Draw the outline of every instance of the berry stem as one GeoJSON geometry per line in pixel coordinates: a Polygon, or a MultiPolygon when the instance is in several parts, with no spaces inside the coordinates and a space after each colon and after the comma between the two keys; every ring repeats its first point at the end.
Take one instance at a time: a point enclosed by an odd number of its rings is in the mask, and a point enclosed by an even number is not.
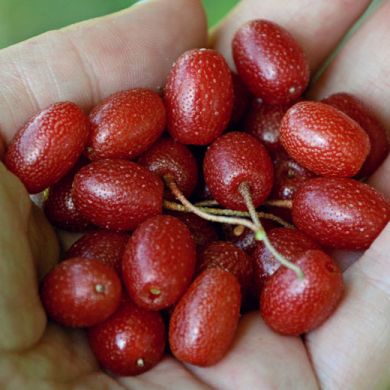
{"type": "Polygon", "coordinates": [[[243,197],[247,206],[250,215],[253,222],[257,229],[255,233],[255,239],[263,242],[266,247],[271,253],[281,264],[290,269],[294,271],[299,279],[303,279],[304,275],[301,269],[297,266],[288,260],[283,257],[274,247],[269,240],[267,235],[262,225],[255,208],[248,183],[242,182],[238,188],[238,190],[243,197]]]}
{"type": "Polygon", "coordinates": [[[287,208],[291,209],[293,204],[291,200],[282,200],[278,199],[280,200],[270,200],[266,202],[266,205],[271,206],[279,207],[283,208],[287,208]]]}
{"type": "MultiPolygon", "coordinates": [[[[203,211],[203,209],[195,206],[187,199],[178,187],[173,178],[167,175],[163,177],[164,180],[167,186],[171,191],[172,193],[189,212],[192,212],[202,218],[211,222],[231,224],[238,225],[242,225],[250,229],[255,232],[258,231],[256,227],[252,222],[242,218],[228,216],[216,215],[209,214],[208,212],[203,211]]],[[[165,201],[163,205],[165,205],[169,202],[165,201]]]]}
{"type": "Polygon", "coordinates": [[[210,199],[212,200],[206,200],[195,203],[195,206],[199,207],[218,206],[219,206],[219,204],[216,200],[210,199]]]}
{"type": "MultiPolygon", "coordinates": [[[[227,216],[242,217],[248,217],[250,213],[243,211],[239,211],[227,209],[218,209],[206,207],[198,207],[196,203],[194,206],[200,210],[208,214],[217,215],[227,216]]],[[[282,219],[272,214],[268,213],[258,212],[258,217],[271,220],[279,224],[284,227],[289,228],[293,228],[293,226],[282,219]]],[[[164,200],[164,208],[170,210],[182,212],[193,212],[181,204],[169,201],[164,200]]]]}

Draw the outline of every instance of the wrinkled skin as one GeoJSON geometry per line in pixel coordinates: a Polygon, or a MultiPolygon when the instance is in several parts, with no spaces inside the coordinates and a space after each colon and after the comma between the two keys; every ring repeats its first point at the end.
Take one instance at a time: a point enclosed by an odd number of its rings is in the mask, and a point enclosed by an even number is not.
{"type": "MultiPolygon", "coordinates": [[[[37,276],[51,267],[58,255],[57,241],[42,215],[32,206],[20,182],[0,165],[0,287],[0,387],[6,389],[200,389],[214,387],[222,389],[285,388],[310,389],[385,389],[390,387],[390,281],[389,277],[390,227],[386,227],[380,236],[364,254],[336,253],[345,269],[346,295],[339,308],[327,322],[304,338],[280,336],[266,327],[257,312],[242,317],[237,337],[229,354],[213,368],[198,368],[183,365],[167,357],[152,370],[136,378],[114,378],[100,371],[86,344],[83,333],[48,325],[37,294],[37,276]]],[[[68,99],[88,108],[115,91],[141,85],[150,88],[161,87],[171,64],[184,50],[206,45],[206,24],[199,0],[151,0],[117,14],[68,28],[60,32],[52,32],[1,51],[0,58],[0,124],[1,134],[8,143],[18,128],[35,112],[53,102],[68,99]]],[[[233,33],[244,21],[257,17],[268,18],[283,24],[303,46],[314,72],[370,1],[341,2],[321,0],[302,6],[302,1],[243,0],[233,13],[214,31],[213,45],[226,56],[232,66],[230,44],[233,33]]],[[[353,92],[373,107],[385,126],[390,127],[390,94],[385,82],[390,64],[390,49],[384,37],[389,35],[390,2],[384,2],[380,10],[374,13],[350,39],[310,92],[312,97],[320,98],[339,91],[353,92]]],[[[389,174],[390,164],[389,157],[370,180],[372,185],[390,196],[389,174]]]]}

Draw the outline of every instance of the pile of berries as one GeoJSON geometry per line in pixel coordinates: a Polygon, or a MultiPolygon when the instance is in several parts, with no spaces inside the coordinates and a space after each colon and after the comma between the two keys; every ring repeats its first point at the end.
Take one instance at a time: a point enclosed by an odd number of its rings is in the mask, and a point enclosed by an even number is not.
{"type": "Polygon", "coordinates": [[[116,93],[104,100],[87,115],[73,102],[59,102],[41,111],[20,129],[6,151],[4,161],[9,170],[16,174],[32,194],[45,191],[44,211],[54,227],[70,231],[88,231],[66,252],[64,259],[41,282],[41,299],[49,317],[64,326],[87,328],[89,344],[101,366],[118,375],[137,375],[156,365],[165,353],[167,334],[171,353],[180,361],[202,366],[214,365],[227,353],[234,337],[241,312],[258,307],[265,322],[277,332],[290,335],[304,334],[323,323],[336,308],[343,295],[343,274],[328,253],[331,248],[359,250],[368,248],[390,219],[390,202],[362,181],[380,165],[388,154],[388,144],[384,130],[370,110],[355,96],[345,93],[335,94],[320,102],[299,100],[309,83],[309,67],[303,51],[291,35],[280,26],[266,20],[254,20],[239,28],[232,43],[233,55],[238,73],[233,75],[222,55],[211,49],[190,50],[179,57],[169,74],[162,97],[154,91],[140,88],[116,93]]]}

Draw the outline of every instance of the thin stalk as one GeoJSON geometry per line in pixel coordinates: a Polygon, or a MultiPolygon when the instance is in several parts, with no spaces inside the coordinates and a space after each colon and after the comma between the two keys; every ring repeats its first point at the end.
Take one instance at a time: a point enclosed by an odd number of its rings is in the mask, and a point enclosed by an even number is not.
{"type": "Polygon", "coordinates": [[[292,207],[293,202],[290,200],[283,200],[277,199],[279,200],[270,200],[265,203],[265,204],[269,206],[273,206],[282,208],[286,208],[291,209],[292,207]]]}

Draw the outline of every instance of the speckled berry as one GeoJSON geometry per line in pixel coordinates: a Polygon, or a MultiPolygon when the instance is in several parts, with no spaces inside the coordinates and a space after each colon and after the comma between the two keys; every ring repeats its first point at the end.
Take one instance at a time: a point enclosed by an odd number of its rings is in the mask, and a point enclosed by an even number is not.
{"type": "Polygon", "coordinates": [[[162,100],[157,93],[147,89],[138,88],[125,91],[118,92],[108,97],[92,110],[90,114],[90,120],[92,125],[92,129],[88,144],[87,151],[88,157],[93,160],[110,158],[127,159],[132,159],[143,152],[157,140],[164,130],[165,124],[165,108],[162,100]]]}
{"type": "Polygon", "coordinates": [[[8,147],[5,157],[5,164],[9,170],[19,177],[30,193],[38,193],[60,180],[71,168],[76,162],[83,150],[86,143],[90,128],[87,117],[84,113],[76,104],[69,102],[62,102],[51,105],[37,114],[18,131],[8,147]]]}
{"type": "Polygon", "coordinates": [[[196,259],[195,246],[190,232],[184,223],[171,216],[161,215],[147,220],[138,227],[129,241],[124,254],[122,264],[122,276],[130,296],[137,305],[146,309],[159,310],[175,304],[188,287],[194,274],[196,259]]]}
{"type": "Polygon", "coordinates": [[[167,80],[164,97],[167,113],[167,122],[168,130],[173,138],[184,144],[205,145],[210,143],[223,132],[231,117],[233,102],[232,76],[224,57],[212,49],[195,49],[186,52],[180,56],[173,66],[167,80]]]}
{"type": "Polygon", "coordinates": [[[206,153],[204,160],[204,175],[206,183],[209,188],[211,193],[218,203],[227,208],[238,210],[247,210],[246,204],[239,190],[239,186],[243,183],[249,184],[251,195],[256,208],[267,198],[272,188],[273,176],[273,169],[271,160],[265,148],[260,141],[248,134],[236,132],[230,132],[218,138],[209,148],[206,153]]]}
{"type": "Polygon", "coordinates": [[[137,375],[142,373],[154,367],[162,358],[164,353],[166,340],[166,334],[164,322],[160,313],[146,310],[138,307],[130,301],[124,301],[113,315],[105,321],[93,327],[88,330],[88,338],[89,344],[97,360],[104,369],[108,370],[113,374],[122,376],[137,375]]]}
{"type": "Polygon", "coordinates": [[[99,160],[84,167],[76,174],[73,185],[72,194],[75,205],[82,215],[92,223],[101,227],[116,230],[133,230],[141,223],[151,216],[160,214],[162,210],[163,190],[163,183],[158,177],[145,168],[127,160],[99,160]]]}
{"type": "Polygon", "coordinates": [[[354,250],[367,249],[390,220],[390,204],[388,200],[373,188],[366,184],[347,178],[315,178],[309,180],[299,189],[294,198],[292,212],[294,224],[300,229],[322,245],[337,248],[354,250]]]}
{"type": "Polygon", "coordinates": [[[351,177],[357,174],[369,153],[370,147],[369,139],[365,131],[354,121],[344,113],[324,103],[305,101],[296,104],[289,109],[283,118],[280,129],[280,138],[283,146],[291,157],[304,167],[318,175],[344,177],[351,177]]]}
{"type": "Polygon", "coordinates": [[[116,309],[120,303],[121,293],[121,284],[119,278],[114,270],[110,267],[97,260],[78,258],[72,258],[58,264],[43,280],[41,291],[41,297],[43,305],[49,317],[59,323],[66,326],[73,327],[85,327],[94,325],[108,318],[116,309]]]}
{"type": "Polygon", "coordinates": [[[359,177],[366,177],[372,174],[381,164],[389,153],[389,140],[388,142],[386,131],[369,107],[362,101],[354,95],[347,93],[336,93],[321,101],[330,105],[343,112],[358,123],[366,132],[369,138],[371,147],[370,152],[367,158],[358,174],[359,177]]]}
{"type": "Polygon", "coordinates": [[[264,20],[252,20],[241,27],[235,34],[232,45],[234,62],[241,78],[255,96],[260,98],[267,104],[285,104],[293,101],[300,97],[308,84],[310,75],[309,66],[302,49],[292,35],[283,28],[275,23],[264,20]]]}
{"type": "Polygon", "coordinates": [[[297,336],[306,333],[322,324],[335,310],[342,296],[344,288],[341,271],[333,260],[323,252],[318,250],[309,250],[297,259],[296,263],[304,273],[304,279],[298,279],[294,271],[282,267],[270,277],[261,293],[260,300],[260,311],[264,320],[271,328],[280,333],[297,336]]]}
{"type": "Polygon", "coordinates": [[[221,360],[228,351],[234,337],[239,319],[241,295],[239,282],[230,272],[217,268],[213,268],[205,271],[198,276],[176,306],[171,317],[169,327],[169,342],[172,353],[180,361],[200,366],[210,366],[221,360]]]}

